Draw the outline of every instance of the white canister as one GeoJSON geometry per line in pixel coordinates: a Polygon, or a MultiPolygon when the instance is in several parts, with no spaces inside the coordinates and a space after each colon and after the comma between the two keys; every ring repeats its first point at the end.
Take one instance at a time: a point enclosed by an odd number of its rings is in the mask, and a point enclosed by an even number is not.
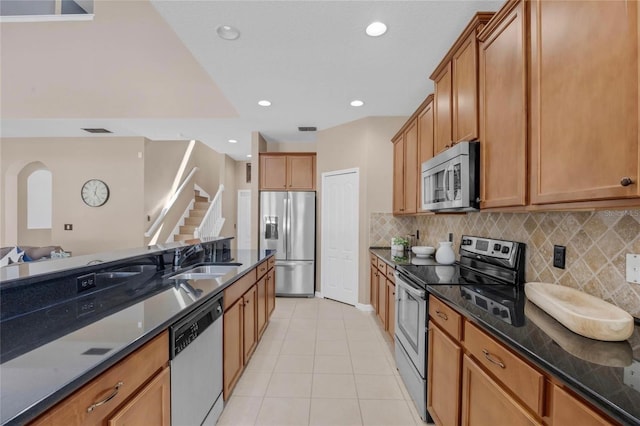
{"type": "Polygon", "coordinates": [[[453,248],[453,243],[444,241],[445,242],[439,242],[439,246],[436,252],[435,257],[436,261],[440,264],[449,265],[455,263],[455,254],[453,248]]]}

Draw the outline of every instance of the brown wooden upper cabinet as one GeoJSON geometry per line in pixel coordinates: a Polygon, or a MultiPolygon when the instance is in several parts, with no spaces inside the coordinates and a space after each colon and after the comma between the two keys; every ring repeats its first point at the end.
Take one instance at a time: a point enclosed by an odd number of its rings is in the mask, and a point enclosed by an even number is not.
{"type": "Polygon", "coordinates": [[[562,203],[566,202],[631,198],[640,196],[638,181],[639,160],[638,107],[638,4],[634,1],[587,1],[565,2],[536,0],[530,4],[530,120],[531,166],[530,195],[532,204],[562,203]]]}
{"type": "Polygon", "coordinates": [[[316,189],[316,153],[268,153],[266,154],[260,154],[260,190],[299,190],[312,191],[316,189]]]}
{"type": "Polygon", "coordinates": [[[481,168],[481,208],[489,208],[523,206],[527,204],[527,118],[526,21],[526,9],[530,3],[523,0],[508,1],[503,8],[499,11],[478,36],[479,44],[479,117],[481,168]]]}
{"type": "Polygon", "coordinates": [[[393,138],[394,149],[393,194],[393,214],[414,214],[421,211],[421,195],[420,191],[421,173],[421,163],[433,156],[433,95],[429,95],[393,138]]]}
{"type": "Polygon", "coordinates": [[[403,129],[401,134],[396,136],[393,140],[394,146],[393,200],[393,210],[394,214],[407,214],[416,213],[418,205],[418,193],[417,189],[419,184],[418,178],[419,174],[418,153],[418,125],[417,118],[414,117],[403,129]]]}
{"type": "Polygon", "coordinates": [[[477,139],[479,135],[478,126],[478,46],[477,35],[494,14],[493,12],[478,12],[469,23],[442,61],[430,77],[434,82],[435,86],[434,103],[434,155],[458,142],[477,139]]]}

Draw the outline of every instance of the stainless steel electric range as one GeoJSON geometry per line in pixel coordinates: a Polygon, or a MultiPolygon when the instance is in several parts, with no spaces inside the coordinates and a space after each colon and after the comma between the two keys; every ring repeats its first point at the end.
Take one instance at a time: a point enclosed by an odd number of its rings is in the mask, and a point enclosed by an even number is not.
{"type": "Polygon", "coordinates": [[[440,265],[434,260],[426,259],[419,265],[407,265],[397,266],[395,274],[396,286],[395,350],[397,368],[423,420],[429,422],[433,421],[426,409],[427,393],[427,370],[428,290],[429,286],[446,285],[460,286],[461,295],[486,311],[515,326],[523,325],[524,321],[524,307],[517,296],[523,289],[525,277],[525,244],[517,242],[470,236],[462,236],[459,253],[460,259],[455,265],[440,265]]]}

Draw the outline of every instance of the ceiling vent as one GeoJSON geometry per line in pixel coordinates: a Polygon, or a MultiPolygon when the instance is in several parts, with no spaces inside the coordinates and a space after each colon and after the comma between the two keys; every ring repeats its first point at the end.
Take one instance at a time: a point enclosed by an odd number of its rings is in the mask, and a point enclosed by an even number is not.
{"type": "Polygon", "coordinates": [[[106,129],[102,128],[82,128],[84,131],[95,134],[99,134],[112,133],[112,132],[106,129]]]}
{"type": "Polygon", "coordinates": [[[298,127],[298,130],[301,132],[313,132],[317,131],[317,127],[311,126],[307,127],[298,127]]]}

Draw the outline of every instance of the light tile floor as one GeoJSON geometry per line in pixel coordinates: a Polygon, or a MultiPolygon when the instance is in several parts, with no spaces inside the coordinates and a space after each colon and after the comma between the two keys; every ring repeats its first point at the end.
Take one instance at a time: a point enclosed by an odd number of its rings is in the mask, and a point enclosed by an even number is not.
{"type": "Polygon", "coordinates": [[[270,323],[224,409],[217,425],[325,425],[329,426],[348,425],[417,425],[424,426],[396,369],[391,341],[381,328],[373,313],[359,311],[354,307],[325,299],[278,298],[270,323]]]}

